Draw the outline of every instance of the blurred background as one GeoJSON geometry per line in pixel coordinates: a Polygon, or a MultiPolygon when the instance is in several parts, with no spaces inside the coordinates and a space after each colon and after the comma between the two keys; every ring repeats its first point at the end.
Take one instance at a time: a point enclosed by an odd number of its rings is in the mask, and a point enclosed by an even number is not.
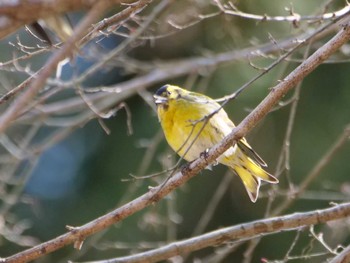
{"type": "MultiPolygon", "coordinates": [[[[156,16],[144,32],[133,39],[133,32],[145,22],[163,1],[154,1],[140,13],[100,35],[81,48],[81,52],[64,65],[60,77],[52,76],[38,98],[46,96],[45,100],[13,124],[0,138],[1,147],[0,210],[1,223],[0,256],[5,257],[66,232],[66,225],[79,226],[135,198],[166,179],[167,173],[148,179],[136,179],[131,176],[143,176],[163,171],[175,165],[178,159],[166,143],[159,125],[151,95],[160,87],[168,82],[218,98],[231,94],[258,75],[291,47],[280,47],[276,44],[314,31],[329,21],[306,21],[295,24],[288,22],[263,22],[222,13],[217,2],[181,0],[171,3],[156,16]],[[103,87],[118,87],[147,74],[169,62],[175,72],[184,62],[200,58],[210,60],[219,54],[226,54],[228,62],[202,66],[196,65],[185,74],[171,76],[138,86],[121,99],[111,102],[99,112],[116,111],[108,119],[99,118],[87,104],[71,109],[66,106],[82,92],[88,95],[104,93],[103,87]],[[129,39],[130,44],[83,81],[79,87],[65,85],[85,73],[129,39]],[[274,52],[258,54],[258,47],[268,45],[274,52]],[[248,54],[237,59],[228,57],[234,52],[248,54]]],[[[296,191],[305,178],[332,146],[350,121],[350,84],[349,47],[347,44],[329,61],[312,72],[302,83],[300,89],[291,91],[283,100],[246,138],[269,165],[268,171],[279,177],[281,183],[277,187],[263,186],[261,195],[256,204],[251,203],[238,177],[230,174],[225,167],[219,165],[203,172],[158,203],[87,239],[81,251],[75,250],[70,246],[42,258],[38,262],[88,261],[127,255],[220,228],[267,217],[296,191]],[[285,139],[289,128],[291,137],[285,139]]],[[[250,256],[244,257],[250,242],[201,250],[174,262],[270,262],[277,259],[295,262],[321,262],[332,255],[311,235],[309,228],[264,237],[250,256]],[[296,244],[286,260],[286,255],[294,240],[296,244]]],[[[350,147],[348,143],[343,145],[301,195],[284,210],[281,214],[327,208],[331,202],[339,203],[350,200],[350,147]]],[[[22,29],[0,42],[0,94],[5,94],[40,69],[55,50],[22,29]],[[15,59],[39,50],[45,50],[21,60],[15,59]]],[[[337,32],[331,32],[298,50],[252,84],[224,108],[237,124],[268,94],[270,89],[301,63],[305,54],[312,53],[337,32]]],[[[314,16],[338,10],[345,6],[345,1],[286,1],[282,0],[266,1],[247,0],[233,2],[239,11],[251,14],[275,16],[287,16],[294,12],[302,16],[314,16]]],[[[348,222],[339,222],[327,225],[316,226],[314,231],[324,233],[326,242],[333,248],[350,243],[348,222]]],[[[86,14],[82,11],[68,14],[74,27],[86,14]]],[[[116,7],[107,17],[120,11],[122,7],[116,7]]],[[[47,30],[55,42],[59,42],[53,32],[47,30]]],[[[1,103],[2,112],[10,102],[1,103]]],[[[229,9],[229,2],[221,3],[229,9]]]]}

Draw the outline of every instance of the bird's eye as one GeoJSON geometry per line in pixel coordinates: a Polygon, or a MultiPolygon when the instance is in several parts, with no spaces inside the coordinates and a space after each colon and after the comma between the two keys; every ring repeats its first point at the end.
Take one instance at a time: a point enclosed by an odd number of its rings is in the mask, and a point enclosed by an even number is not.
{"type": "Polygon", "coordinates": [[[169,97],[171,94],[171,92],[167,90],[166,93],[169,97]]]}

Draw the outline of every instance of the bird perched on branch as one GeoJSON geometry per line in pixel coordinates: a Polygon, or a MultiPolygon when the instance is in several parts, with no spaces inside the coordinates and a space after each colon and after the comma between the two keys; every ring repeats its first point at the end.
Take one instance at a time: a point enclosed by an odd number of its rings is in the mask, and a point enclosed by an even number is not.
{"type": "MultiPolygon", "coordinates": [[[[184,159],[188,161],[193,161],[210,148],[219,142],[232,131],[235,126],[221,106],[211,98],[202,94],[189,91],[173,85],[166,85],[157,90],[154,97],[157,108],[158,116],[167,141],[171,148],[184,159]]],[[[261,180],[275,185],[279,180],[267,172],[262,168],[267,166],[263,160],[251,147],[247,142],[245,138],[241,138],[234,147],[231,147],[217,159],[218,162],[229,167],[236,174],[240,177],[245,187],[252,202],[256,202],[258,196],[261,180]]]]}

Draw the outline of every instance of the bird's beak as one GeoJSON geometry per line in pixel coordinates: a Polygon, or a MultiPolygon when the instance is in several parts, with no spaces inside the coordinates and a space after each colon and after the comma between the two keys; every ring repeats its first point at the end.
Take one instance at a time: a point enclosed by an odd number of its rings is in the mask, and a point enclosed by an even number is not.
{"type": "Polygon", "coordinates": [[[167,102],[169,100],[165,97],[160,96],[156,95],[153,95],[154,99],[154,102],[157,104],[162,104],[167,102]]]}

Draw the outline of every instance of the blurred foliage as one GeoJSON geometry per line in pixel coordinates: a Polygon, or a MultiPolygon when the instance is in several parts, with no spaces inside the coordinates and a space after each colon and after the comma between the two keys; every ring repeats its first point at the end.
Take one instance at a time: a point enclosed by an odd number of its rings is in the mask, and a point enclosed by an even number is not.
{"type": "MultiPolygon", "coordinates": [[[[79,226],[138,196],[167,177],[163,176],[150,179],[132,180],[130,174],[140,176],[160,171],[173,165],[177,158],[162,138],[146,169],[140,170],[140,165],[147,151],[160,135],[160,127],[155,113],[140,96],[136,95],[125,102],[130,110],[133,133],[128,136],[127,113],[121,108],[114,117],[103,121],[111,133],[107,135],[96,120],[74,131],[71,135],[44,152],[25,187],[21,200],[12,210],[14,220],[25,220],[30,224],[24,233],[40,241],[45,241],[65,232],[65,225],[79,226]]],[[[67,259],[90,260],[120,256],[137,251],[129,248],[141,243],[146,247],[161,242],[187,238],[191,235],[226,172],[225,167],[215,166],[212,171],[206,170],[164,200],[127,219],[111,228],[98,240],[99,234],[88,239],[81,252],[69,247],[44,258],[41,262],[62,262],[67,259]]],[[[339,136],[350,119],[350,63],[334,63],[321,66],[303,81],[291,141],[289,180],[297,186],[339,136]]],[[[164,37],[150,41],[144,41],[129,51],[129,55],[135,59],[149,62],[193,57],[239,49],[269,42],[271,36],[275,39],[284,39],[315,26],[304,23],[297,28],[286,22],[260,22],[229,16],[219,15],[201,21],[195,25],[164,37]]],[[[327,206],[332,201],[339,202],[349,199],[350,146],[346,145],[322,172],[306,193],[288,211],[305,211],[327,206]],[[328,198],[327,193],[337,194],[341,199],[328,198]]],[[[194,77],[190,75],[168,81],[218,98],[232,93],[259,73],[258,69],[253,68],[247,59],[213,69],[209,68],[194,77]]],[[[234,176],[206,229],[211,230],[264,217],[267,189],[263,187],[263,194],[256,205],[250,202],[238,178],[234,176]]],[[[274,173],[283,143],[290,111],[290,104],[269,114],[247,137],[256,150],[269,163],[269,172],[274,173]]],[[[282,63],[247,89],[237,98],[225,107],[230,117],[237,123],[266,96],[271,88],[299,63],[291,61],[282,63]]],[[[310,15],[321,11],[326,1],[264,1],[249,0],[235,2],[238,8],[248,13],[275,15],[288,15],[287,7],[302,15],[310,15]]],[[[213,12],[218,9],[206,1],[178,1],[160,18],[158,31],[163,34],[170,28],[165,19],[170,19],[184,25],[194,20],[200,14],[213,12]]],[[[283,258],[294,239],[296,231],[263,238],[255,253],[252,262],[260,262],[261,258],[273,259],[283,258]]],[[[113,84],[134,77],[112,66],[86,86],[113,84]]],[[[311,245],[307,230],[303,230],[292,255],[300,255],[308,245],[315,252],[319,248],[316,243],[311,245]]],[[[2,87],[11,87],[23,80],[23,75],[0,70],[2,87]]],[[[1,238],[0,256],[6,256],[23,249],[13,243],[1,238]]],[[[348,233],[341,239],[333,238],[329,227],[325,226],[318,230],[327,231],[326,236],[335,247],[340,242],[350,242],[348,233]]],[[[223,262],[241,262],[246,245],[242,245],[223,262]]],[[[11,58],[8,50],[8,41],[15,41],[15,36],[0,43],[1,62],[11,58]]],[[[260,58],[250,62],[262,68],[273,62],[275,58],[260,58]]],[[[104,39],[106,49],[115,47],[121,41],[121,37],[104,39]]],[[[38,69],[50,54],[29,61],[32,68],[38,69]]],[[[218,248],[195,252],[187,261],[192,262],[196,256],[203,257],[218,248]]],[[[280,178],[280,190],[287,191],[289,186],[285,171],[280,178]]],[[[25,32],[20,32],[21,40],[34,46],[35,40],[25,32]]],[[[343,1],[333,1],[329,8],[335,10],[343,6],[343,1]]],[[[292,56],[301,60],[304,50],[292,56]]],[[[159,83],[150,89],[151,93],[165,83],[159,83]]],[[[87,64],[75,65],[84,69],[87,64]]],[[[317,258],[307,262],[321,262],[317,258]]],[[[305,262],[301,259],[292,262],[305,262]]],[[[285,100],[293,96],[289,94],[285,100]]]]}

